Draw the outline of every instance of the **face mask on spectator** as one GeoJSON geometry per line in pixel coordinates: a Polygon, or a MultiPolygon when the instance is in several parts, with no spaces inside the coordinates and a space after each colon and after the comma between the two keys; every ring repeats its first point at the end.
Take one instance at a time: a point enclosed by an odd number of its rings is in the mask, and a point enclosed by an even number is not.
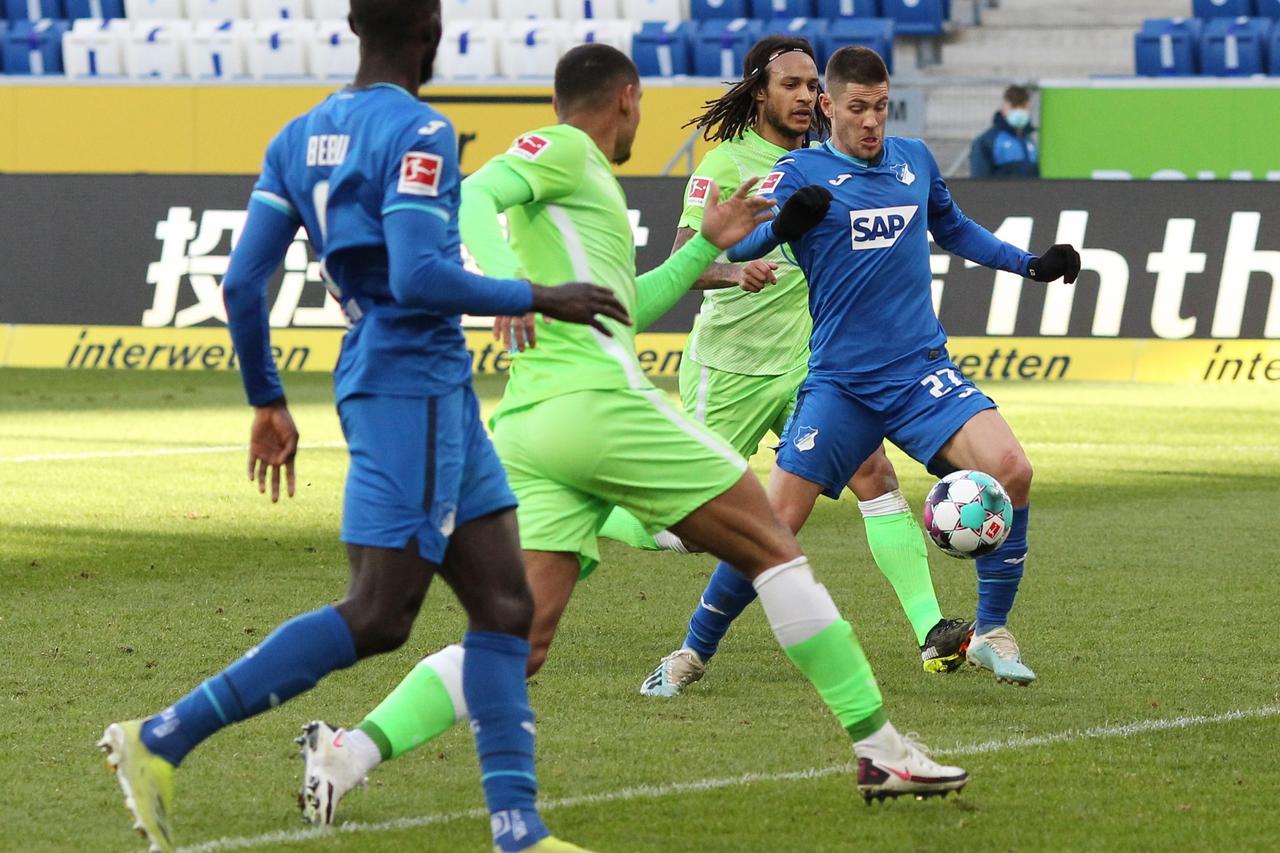
{"type": "Polygon", "coordinates": [[[1005,117],[1009,125],[1015,129],[1021,129],[1025,127],[1029,124],[1030,118],[1029,110],[1022,108],[1010,109],[1005,117]]]}

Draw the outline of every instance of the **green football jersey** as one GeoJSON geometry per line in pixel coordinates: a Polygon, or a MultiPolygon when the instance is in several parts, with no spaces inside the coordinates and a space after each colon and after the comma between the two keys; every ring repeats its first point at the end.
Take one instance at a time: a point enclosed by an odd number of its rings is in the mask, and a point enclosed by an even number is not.
{"type": "MultiPolygon", "coordinates": [[[[517,274],[537,283],[551,285],[574,281],[590,282],[611,289],[634,318],[637,308],[634,239],[624,192],[613,174],[608,159],[588,135],[575,127],[560,123],[521,136],[506,153],[494,159],[519,175],[533,191],[533,201],[507,209],[510,245],[521,267],[517,274]]],[[[513,358],[508,385],[494,416],[567,393],[584,390],[652,389],[636,357],[633,327],[604,319],[612,338],[586,326],[538,318],[536,346],[513,358]]],[[[478,248],[467,244],[486,270],[478,248]]]]}
{"type": "MultiPolygon", "coordinates": [[[[736,287],[706,291],[700,311],[686,347],[685,356],[702,365],[723,371],[751,375],[780,375],[808,362],[811,325],[808,304],[808,287],[802,271],[785,257],[782,246],[764,257],[778,264],[776,283],[753,295],[736,287]]],[[[790,153],[748,129],[742,137],[722,143],[706,154],[686,186],[684,210],[677,226],[699,230],[710,180],[718,184],[721,200],[730,196],[745,179],[768,176],[777,160],[790,153]]]]}

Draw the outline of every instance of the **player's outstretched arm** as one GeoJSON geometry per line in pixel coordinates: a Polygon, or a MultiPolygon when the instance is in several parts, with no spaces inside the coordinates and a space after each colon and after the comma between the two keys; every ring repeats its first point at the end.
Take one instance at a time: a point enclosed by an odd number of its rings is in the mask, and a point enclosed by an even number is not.
{"type": "MultiPolygon", "coordinates": [[[[775,272],[779,266],[773,262],[759,259],[742,264],[712,262],[699,276],[691,287],[692,290],[713,290],[737,287],[749,292],[755,293],[776,282],[775,272]]],[[[673,243],[671,254],[675,253],[698,232],[688,227],[678,227],[673,243]]]]}
{"type": "Polygon", "coordinates": [[[807,185],[799,188],[786,198],[774,219],[757,227],[740,242],[728,249],[727,255],[731,261],[739,262],[762,257],[782,243],[796,240],[803,236],[826,216],[832,200],[831,192],[820,185],[807,185]]]}

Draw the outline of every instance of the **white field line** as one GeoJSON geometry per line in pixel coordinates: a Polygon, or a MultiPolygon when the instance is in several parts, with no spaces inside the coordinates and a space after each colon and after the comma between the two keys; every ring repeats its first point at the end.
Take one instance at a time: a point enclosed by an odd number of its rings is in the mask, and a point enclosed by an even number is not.
{"type": "MultiPolygon", "coordinates": [[[[1041,735],[1019,737],[960,745],[937,751],[938,756],[964,756],[1016,750],[1090,739],[1126,738],[1148,733],[1168,731],[1231,722],[1280,716],[1280,704],[1210,715],[1194,715],[1172,718],[1141,720],[1125,724],[1068,730],[1041,735]]],[[[853,764],[847,763],[821,768],[773,773],[749,773],[732,777],[702,779],[691,782],[636,786],[617,790],[540,801],[540,810],[547,811],[578,806],[661,798],[678,794],[704,792],[743,786],[759,782],[783,782],[804,781],[853,772],[853,764]]],[[[488,816],[483,808],[404,818],[374,823],[343,823],[335,827],[283,830],[255,836],[221,838],[182,848],[183,853],[207,853],[254,848],[273,844],[296,843],[337,834],[394,832],[467,819],[478,819],[488,816]]]]}
{"type": "MultiPolygon", "coordinates": [[[[119,459],[214,454],[237,452],[247,452],[248,445],[216,445],[211,446],[143,449],[139,450],[95,451],[67,453],[38,454],[10,457],[0,457],[0,464],[40,463],[44,462],[119,459]]],[[[345,447],[343,442],[300,443],[299,449],[335,449],[345,447]]]]}

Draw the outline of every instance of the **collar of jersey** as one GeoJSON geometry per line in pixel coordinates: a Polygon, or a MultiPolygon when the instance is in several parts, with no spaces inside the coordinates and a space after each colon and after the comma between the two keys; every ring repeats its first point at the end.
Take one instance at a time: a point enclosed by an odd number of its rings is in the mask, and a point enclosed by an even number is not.
{"type": "Polygon", "coordinates": [[[376,82],[368,86],[362,87],[347,86],[343,91],[353,94],[376,89],[389,89],[411,98],[416,102],[418,98],[399,85],[387,82],[376,82]]]}
{"type": "Polygon", "coordinates": [[[759,135],[754,129],[748,128],[740,138],[743,144],[753,147],[761,149],[778,158],[791,153],[790,150],[784,148],[773,143],[759,135]]]}
{"type": "Polygon", "coordinates": [[[848,155],[840,151],[830,144],[830,140],[824,142],[822,147],[837,157],[852,163],[866,169],[872,169],[883,164],[884,160],[885,147],[882,145],[881,153],[876,161],[865,160],[848,155]]]}
{"type": "Polygon", "coordinates": [[[612,165],[609,158],[597,144],[593,138],[585,131],[573,125],[563,122],[556,126],[561,127],[566,129],[571,132],[579,134],[586,138],[589,156],[595,156],[602,160],[607,170],[612,173],[612,165]]]}

